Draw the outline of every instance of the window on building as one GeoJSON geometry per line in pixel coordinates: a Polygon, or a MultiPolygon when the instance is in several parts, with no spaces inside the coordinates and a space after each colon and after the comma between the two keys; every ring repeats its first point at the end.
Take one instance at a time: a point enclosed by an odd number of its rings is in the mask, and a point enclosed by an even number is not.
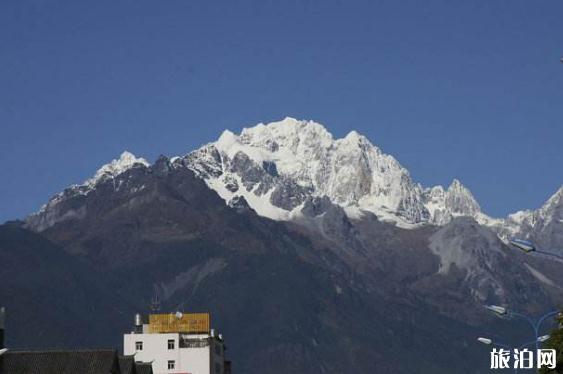
{"type": "Polygon", "coordinates": [[[222,352],[221,345],[217,344],[215,346],[215,351],[216,355],[221,355],[222,352]]]}
{"type": "Polygon", "coordinates": [[[169,360],[168,363],[168,369],[171,370],[175,369],[175,361],[173,360],[169,360]]]}
{"type": "Polygon", "coordinates": [[[216,362],[215,365],[215,373],[220,374],[221,372],[222,367],[220,363],[216,362]]]}
{"type": "Polygon", "coordinates": [[[142,341],[139,341],[135,342],[135,347],[136,351],[142,351],[143,349],[143,343],[142,341]]]}
{"type": "Polygon", "coordinates": [[[168,340],[168,349],[171,350],[175,349],[175,340],[171,339],[172,340],[168,340]]]}

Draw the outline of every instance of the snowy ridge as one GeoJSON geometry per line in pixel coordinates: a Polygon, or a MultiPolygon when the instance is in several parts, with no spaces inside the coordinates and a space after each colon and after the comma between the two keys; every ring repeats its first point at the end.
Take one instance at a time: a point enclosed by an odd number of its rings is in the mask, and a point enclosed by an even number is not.
{"type": "MultiPolygon", "coordinates": [[[[266,199],[264,189],[281,190],[291,184],[302,194],[312,197],[328,196],[332,202],[343,207],[356,207],[376,213],[385,211],[403,216],[405,222],[426,221],[428,214],[422,202],[422,188],[412,182],[407,170],[402,167],[392,156],[384,154],[366,138],[354,131],[343,138],[335,140],[329,132],[320,124],[310,121],[299,121],[292,118],[287,118],[281,121],[244,129],[238,136],[229,131],[225,131],[218,140],[187,156],[188,165],[207,181],[219,176],[225,181],[240,178],[243,183],[262,182],[254,179],[264,173],[268,184],[254,192],[266,199]],[[204,156],[214,153],[221,161],[212,167],[218,174],[199,173],[210,160],[204,156]]],[[[300,204],[291,204],[291,210],[302,203],[302,199],[298,198],[300,204]]],[[[212,182],[209,187],[217,189],[217,182],[212,182]]],[[[245,197],[251,206],[250,198],[245,197]]],[[[278,215],[269,218],[277,219],[278,215]]]]}
{"type": "Polygon", "coordinates": [[[319,123],[286,118],[284,120],[243,129],[239,136],[226,129],[216,142],[208,144],[186,156],[186,164],[202,178],[227,201],[237,195],[244,196],[249,205],[261,214],[273,219],[289,219],[305,199],[297,197],[299,204],[289,204],[290,209],[271,201],[273,191],[291,183],[301,189],[300,193],[310,197],[327,196],[333,203],[342,207],[356,217],[363,211],[373,212],[382,220],[394,222],[405,227],[413,227],[422,223],[446,224],[455,216],[471,216],[483,222],[492,220],[481,212],[479,205],[470,192],[456,179],[447,190],[440,186],[425,189],[411,180],[409,173],[393,156],[384,153],[364,136],[354,131],[340,139],[336,139],[319,123]],[[228,194],[221,185],[231,184],[236,180],[238,185],[246,183],[246,189],[230,188],[228,194]]]}
{"type": "Polygon", "coordinates": [[[502,223],[502,225],[497,225],[497,230],[502,238],[508,238],[516,236],[524,238],[538,238],[544,236],[548,236],[554,238],[560,237],[561,239],[553,241],[549,241],[542,243],[549,247],[552,246],[560,247],[560,240],[563,239],[563,185],[537,210],[523,210],[509,215],[502,223]]]}
{"type": "MultiPolygon", "coordinates": [[[[320,215],[336,206],[350,219],[361,219],[365,214],[373,213],[382,221],[390,222],[404,228],[415,228],[424,224],[446,225],[457,217],[471,217],[480,224],[491,228],[504,240],[513,237],[532,237],[547,233],[553,240],[542,244],[549,246],[557,245],[563,236],[563,186],[540,209],[519,211],[503,219],[490,217],[483,213],[472,193],[455,178],[447,189],[441,186],[425,188],[411,179],[408,171],[392,156],[384,153],[364,136],[353,130],[341,139],[336,139],[320,124],[313,121],[303,121],[288,117],[280,121],[244,128],[238,135],[226,129],[216,142],[209,143],[182,157],[171,157],[170,162],[173,168],[189,168],[231,206],[246,205],[260,215],[276,220],[290,220],[303,222],[311,217],[312,211],[320,215]],[[322,212],[309,208],[322,200],[322,212]]],[[[36,227],[45,228],[61,219],[54,211],[60,202],[78,195],[87,195],[103,181],[114,179],[127,170],[137,167],[145,168],[151,165],[145,160],[125,151],[116,159],[101,167],[93,177],[78,185],[73,185],[53,197],[36,213],[27,218],[36,227]]],[[[82,211],[73,211],[71,217],[80,216],[82,211]]]]}
{"type": "Polygon", "coordinates": [[[114,159],[109,163],[104,165],[97,171],[93,177],[85,181],[81,184],[72,185],[61,192],[50,198],[48,202],[41,207],[39,211],[34,213],[27,217],[26,222],[34,226],[39,232],[51,226],[57,222],[68,219],[82,216],[84,211],[67,211],[64,216],[60,217],[55,214],[57,205],[62,202],[71,197],[79,195],[86,195],[95,189],[98,183],[107,179],[114,178],[120,174],[134,167],[147,167],[150,165],[145,159],[136,157],[128,151],[124,151],[118,159],[114,159]]]}
{"type": "Polygon", "coordinates": [[[430,188],[424,189],[425,205],[431,216],[430,222],[440,225],[448,223],[455,217],[468,216],[473,218],[480,223],[489,226],[495,224],[500,224],[500,220],[489,217],[482,212],[478,203],[470,191],[455,178],[446,191],[442,186],[437,186],[430,188]]]}
{"type": "Polygon", "coordinates": [[[441,186],[425,188],[411,179],[408,171],[392,156],[384,153],[364,136],[353,130],[342,139],[336,139],[319,123],[288,118],[279,121],[243,129],[239,135],[226,129],[217,141],[203,146],[184,157],[179,164],[189,167],[227,202],[242,197],[260,215],[276,220],[293,220],[302,217],[301,212],[306,202],[316,198],[328,197],[331,203],[342,207],[350,219],[360,219],[365,211],[374,213],[380,220],[390,222],[404,228],[415,228],[422,224],[445,225],[457,217],[471,217],[480,224],[493,229],[503,240],[515,236],[528,236],[530,231],[563,222],[563,186],[538,211],[521,211],[504,218],[492,218],[483,213],[472,193],[456,178],[447,189],[441,186]]]}
{"type": "Polygon", "coordinates": [[[537,212],[538,218],[542,220],[545,224],[549,224],[552,220],[556,220],[560,223],[563,218],[560,209],[563,204],[563,186],[561,186],[548,200],[537,212]]]}

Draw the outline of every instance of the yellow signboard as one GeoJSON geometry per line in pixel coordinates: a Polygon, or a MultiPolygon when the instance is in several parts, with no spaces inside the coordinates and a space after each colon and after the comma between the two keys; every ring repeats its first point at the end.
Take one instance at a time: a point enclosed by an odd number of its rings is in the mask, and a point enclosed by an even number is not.
{"type": "Polygon", "coordinates": [[[149,333],[210,333],[210,313],[187,313],[183,314],[179,313],[174,313],[172,314],[149,314],[149,333]]]}

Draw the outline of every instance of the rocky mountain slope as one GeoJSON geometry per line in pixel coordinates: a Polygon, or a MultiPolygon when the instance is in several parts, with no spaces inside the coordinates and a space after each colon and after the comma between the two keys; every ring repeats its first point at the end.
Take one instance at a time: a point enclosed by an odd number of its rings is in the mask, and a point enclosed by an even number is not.
{"type": "Polygon", "coordinates": [[[7,323],[6,344],[12,348],[46,348],[95,346],[104,347],[120,344],[120,337],[113,334],[116,328],[123,329],[130,326],[130,316],[138,306],[129,296],[116,293],[108,285],[113,276],[107,273],[102,277],[92,266],[67,253],[58,246],[41,236],[13,224],[0,225],[0,304],[7,307],[7,323]]]}
{"type": "Polygon", "coordinates": [[[160,295],[164,309],[210,310],[229,342],[230,351],[241,373],[336,373],[411,372],[424,373],[483,372],[488,364],[488,352],[474,344],[477,335],[486,334],[517,341],[528,332],[509,321],[495,319],[482,308],[485,303],[500,304],[535,315],[563,302],[561,263],[517,253],[502,240],[512,234],[531,237],[543,245],[561,245],[561,190],[538,211],[519,213],[502,220],[485,216],[470,192],[457,179],[448,187],[424,188],[411,180],[408,172],[391,156],[385,154],[364,137],[354,132],[336,141],[320,124],[287,119],[243,130],[239,136],[226,131],[218,140],[182,157],[161,157],[152,164],[127,152],[99,170],[94,177],[53,197],[40,211],[26,218],[25,227],[64,251],[66,255],[89,266],[94,274],[102,274],[112,294],[124,295],[138,308],[147,308],[155,291],[160,295]]]}

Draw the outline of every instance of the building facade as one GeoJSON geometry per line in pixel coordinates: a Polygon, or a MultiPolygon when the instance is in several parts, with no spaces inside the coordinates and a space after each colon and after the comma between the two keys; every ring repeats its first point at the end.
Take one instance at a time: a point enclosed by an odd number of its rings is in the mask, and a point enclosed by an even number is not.
{"type": "Polygon", "coordinates": [[[172,314],[151,314],[148,319],[148,323],[144,323],[140,315],[136,315],[134,330],[124,336],[124,355],[133,355],[136,362],[152,363],[152,369],[155,374],[225,374],[225,345],[221,335],[216,335],[210,327],[210,316],[206,313],[176,313],[172,314]]]}

